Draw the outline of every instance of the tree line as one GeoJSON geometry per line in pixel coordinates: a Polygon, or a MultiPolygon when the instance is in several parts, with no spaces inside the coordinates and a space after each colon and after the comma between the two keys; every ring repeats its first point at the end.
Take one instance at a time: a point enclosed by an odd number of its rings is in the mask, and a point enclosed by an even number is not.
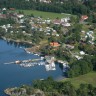
{"type": "MultiPolygon", "coordinates": [[[[20,88],[25,88],[26,89],[26,93],[27,95],[22,94],[24,95],[22,96],[28,96],[34,94],[34,89],[39,89],[43,91],[45,95],[43,96],[96,96],[96,87],[94,87],[90,84],[81,84],[77,90],[69,81],[63,82],[59,82],[55,81],[50,77],[46,78],[48,79],[42,80],[36,80],[34,81],[32,86],[24,85],[19,88],[18,88],[20,92],[20,88]]],[[[35,96],[42,96],[40,93],[35,96]]],[[[18,91],[17,89],[16,93],[18,91]]]]}
{"type": "Polygon", "coordinates": [[[53,12],[64,13],[75,14],[79,14],[77,15],[82,14],[90,14],[90,12],[94,11],[95,13],[96,9],[95,7],[96,7],[95,3],[96,4],[95,0],[80,0],[82,1],[78,0],[70,0],[62,1],[65,3],[62,3],[58,0],[51,0],[53,1],[49,4],[39,2],[39,0],[34,1],[36,0],[25,1],[27,0],[0,0],[0,7],[2,8],[4,7],[9,8],[24,9],[31,9],[35,10],[48,11],[53,12]]]}
{"type": "Polygon", "coordinates": [[[96,71],[96,55],[92,55],[94,56],[84,56],[84,58],[78,61],[76,61],[71,64],[70,63],[70,68],[67,72],[67,76],[71,78],[73,77],[77,77],[77,76],[85,74],[92,71],[96,71]]]}

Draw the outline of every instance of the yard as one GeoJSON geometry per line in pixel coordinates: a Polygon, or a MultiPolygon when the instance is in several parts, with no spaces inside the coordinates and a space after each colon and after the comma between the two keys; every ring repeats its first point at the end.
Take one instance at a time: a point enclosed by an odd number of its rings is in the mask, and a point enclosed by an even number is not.
{"type": "Polygon", "coordinates": [[[78,77],[68,79],[70,78],[66,79],[64,79],[63,82],[66,81],[70,81],[77,89],[81,83],[86,84],[91,84],[96,87],[96,72],[92,72],[84,75],[82,75],[78,77]]]}
{"type": "Polygon", "coordinates": [[[47,18],[54,19],[58,17],[59,18],[61,18],[70,16],[72,15],[64,13],[62,14],[58,13],[46,12],[34,10],[16,10],[19,11],[23,11],[25,15],[29,15],[33,14],[35,16],[40,16],[46,19],[47,18]]]}

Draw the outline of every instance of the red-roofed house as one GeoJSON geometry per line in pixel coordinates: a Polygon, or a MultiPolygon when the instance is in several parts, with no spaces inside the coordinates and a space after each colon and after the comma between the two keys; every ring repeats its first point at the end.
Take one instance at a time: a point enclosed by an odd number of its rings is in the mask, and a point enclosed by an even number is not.
{"type": "Polygon", "coordinates": [[[52,42],[51,41],[50,46],[55,47],[59,47],[61,45],[57,42],[52,42]]]}
{"type": "Polygon", "coordinates": [[[82,15],[81,18],[81,20],[87,20],[88,18],[88,16],[86,15],[82,15]]]}

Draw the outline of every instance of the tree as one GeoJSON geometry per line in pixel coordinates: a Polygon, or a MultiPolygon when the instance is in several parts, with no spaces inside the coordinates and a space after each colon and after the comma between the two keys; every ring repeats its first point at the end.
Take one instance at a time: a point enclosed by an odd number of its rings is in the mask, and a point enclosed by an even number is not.
{"type": "Polygon", "coordinates": [[[75,89],[69,81],[65,82],[64,82],[61,90],[62,90],[63,95],[74,96],[76,96],[76,92],[75,89]]]}
{"type": "Polygon", "coordinates": [[[78,88],[77,95],[80,96],[88,96],[88,92],[87,85],[85,84],[81,84],[79,90],[78,88]]]}
{"type": "MultiPolygon", "coordinates": [[[[74,77],[78,77],[77,76],[85,74],[93,70],[93,66],[91,60],[85,59],[81,59],[81,60],[73,62],[70,66],[70,68],[67,72],[68,77],[72,77],[70,78],[74,77]],[[87,61],[86,62],[86,60],[87,60],[87,61]]],[[[87,56],[86,58],[88,58],[87,56]]]]}
{"type": "Polygon", "coordinates": [[[96,55],[94,55],[92,59],[91,60],[91,61],[93,65],[93,70],[96,71],[96,55]]]}

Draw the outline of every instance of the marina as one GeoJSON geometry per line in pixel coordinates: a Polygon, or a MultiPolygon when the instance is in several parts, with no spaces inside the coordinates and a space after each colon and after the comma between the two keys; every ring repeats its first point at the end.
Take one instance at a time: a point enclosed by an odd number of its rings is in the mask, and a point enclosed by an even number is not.
{"type": "MultiPolygon", "coordinates": [[[[31,59],[25,60],[17,60],[13,62],[3,63],[7,65],[10,64],[16,64],[21,66],[22,67],[27,67],[25,68],[30,67],[44,65],[47,72],[48,71],[56,70],[56,65],[55,64],[56,58],[55,60],[54,56],[49,56],[42,57],[41,58],[39,53],[37,54],[38,53],[33,53],[27,50],[27,48],[22,48],[20,45],[20,48],[24,49],[24,51],[28,54],[33,54],[35,57],[35,55],[40,57],[40,58],[31,59]]],[[[69,66],[68,67],[68,62],[60,60],[58,60],[56,61],[60,64],[62,64],[63,70],[63,72],[66,72],[68,70],[69,66]]],[[[4,38],[4,40],[5,40],[5,39],[4,38]]]]}
{"type": "Polygon", "coordinates": [[[43,64],[48,64],[44,62],[40,62],[43,60],[44,58],[42,57],[40,58],[40,56],[32,54],[26,53],[23,48],[25,48],[24,45],[20,45],[19,43],[19,46],[14,44],[17,44],[13,42],[9,43],[11,42],[7,42],[4,40],[0,39],[0,88],[1,86],[0,91],[0,96],[6,96],[6,94],[4,94],[4,90],[7,88],[9,88],[17,86],[17,87],[22,85],[23,84],[32,84],[32,81],[38,79],[45,79],[49,76],[51,76],[55,79],[57,79],[59,77],[63,77],[62,74],[62,70],[59,66],[59,64],[55,64],[55,66],[56,70],[54,70],[46,71],[45,65],[43,64]],[[20,67],[20,64],[13,63],[16,61],[30,60],[30,59],[34,61],[34,59],[39,59],[40,59],[41,60],[41,61],[40,61],[38,60],[38,64],[38,65],[34,66],[32,65],[36,63],[33,62],[23,63],[22,62],[20,67]],[[26,66],[28,67],[23,67],[23,64],[27,64],[26,66]],[[30,66],[31,64],[32,66],[30,66]]]}
{"type": "Polygon", "coordinates": [[[31,67],[39,65],[40,66],[41,65],[45,65],[45,62],[41,62],[43,61],[39,62],[35,62],[25,63],[21,63],[20,66],[23,67],[31,67]]]}
{"type": "Polygon", "coordinates": [[[38,59],[32,59],[24,60],[20,61],[22,60],[17,60],[13,62],[5,63],[3,64],[15,64],[28,63],[33,62],[37,62],[43,59],[40,59],[42,58],[38,59]]]}
{"type": "Polygon", "coordinates": [[[21,66],[22,67],[28,67],[39,66],[44,65],[46,70],[47,71],[56,70],[55,62],[54,61],[54,57],[48,56],[44,56],[46,57],[41,57],[38,59],[34,59],[22,60],[23,61],[17,60],[13,62],[5,63],[3,63],[8,65],[9,64],[16,64],[21,66]]]}

